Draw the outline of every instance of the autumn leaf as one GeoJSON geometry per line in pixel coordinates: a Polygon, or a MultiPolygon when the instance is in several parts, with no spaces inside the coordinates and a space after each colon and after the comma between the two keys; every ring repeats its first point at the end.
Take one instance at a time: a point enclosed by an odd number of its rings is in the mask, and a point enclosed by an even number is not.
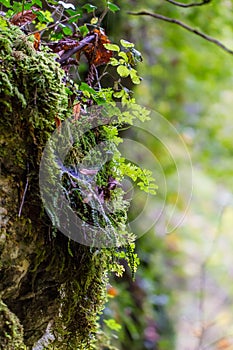
{"type": "Polygon", "coordinates": [[[27,24],[29,24],[38,16],[32,11],[38,11],[39,9],[33,6],[31,10],[24,11],[16,14],[10,19],[10,23],[17,26],[23,26],[27,24]]]}
{"type": "Polygon", "coordinates": [[[88,60],[89,64],[94,64],[92,65],[98,66],[103,64],[107,64],[110,60],[113,54],[112,51],[108,50],[105,46],[105,44],[110,44],[111,42],[110,41],[102,29],[94,29],[93,33],[96,35],[96,41],[93,43],[88,44],[83,50],[88,60]]]}
{"type": "Polygon", "coordinates": [[[80,103],[76,103],[73,107],[73,110],[74,120],[78,120],[80,115],[81,107],[80,103]]]}
{"type": "Polygon", "coordinates": [[[36,51],[38,51],[40,46],[40,33],[38,32],[34,34],[34,47],[36,51]]]}

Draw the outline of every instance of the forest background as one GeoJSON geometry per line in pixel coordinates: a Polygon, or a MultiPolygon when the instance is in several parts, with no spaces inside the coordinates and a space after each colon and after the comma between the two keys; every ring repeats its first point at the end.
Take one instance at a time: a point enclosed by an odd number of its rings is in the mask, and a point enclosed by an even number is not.
{"type": "MultiPolygon", "coordinates": [[[[105,323],[105,331],[113,336],[113,341],[119,349],[133,348],[137,350],[146,349],[194,349],[233,349],[233,342],[232,257],[233,239],[231,234],[233,221],[232,177],[233,173],[232,161],[233,149],[232,136],[233,78],[231,73],[233,68],[232,54],[225,51],[216,45],[176,25],[144,16],[135,16],[129,13],[144,10],[174,18],[215,38],[231,49],[233,45],[232,34],[232,19],[233,1],[227,0],[206,2],[203,6],[182,8],[167,1],[140,1],[115,2],[120,10],[106,15],[103,25],[107,34],[113,43],[118,43],[122,38],[135,44],[135,48],[143,55],[143,61],[136,66],[143,81],[133,92],[137,103],[153,111],[151,120],[146,122],[151,134],[135,131],[134,137],[152,153],[143,153],[143,166],[151,169],[155,177],[158,188],[156,197],[150,195],[143,221],[135,228],[136,234],[144,236],[137,240],[137,250],[141,263],[138,269],[135,282],[129,282],[127,278],[122,281],[116,278],[112,279],[112,296],[104,312],[104,317],[116,320],[116,324],[105,323]],[[191,167],[188,155],[189,153],[192,163],[191,167]]],[[[130,214],[134,218],[143,209],[145,198],[135,191],[130,214]]],[[[80,74],[85,74],[86,66],[84,61],[80,67],[80,74]]],[[[89,1],[92,5],[101,8],[102,2],[89,1]]],[[[76,6],[83,5],[73,1],[68,1],[76,6]]]]}

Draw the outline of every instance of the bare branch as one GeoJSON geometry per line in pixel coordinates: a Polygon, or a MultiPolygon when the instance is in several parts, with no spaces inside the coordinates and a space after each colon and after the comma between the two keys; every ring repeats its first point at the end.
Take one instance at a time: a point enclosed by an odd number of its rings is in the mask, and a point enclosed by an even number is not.
{"type": "Polygon", "coordinates": [[[92,42],[95,40],[96,36],[95,34],[88,36],[84,38],[84,39],[79,42],[78,46],[75,47],[69,50],[65,51],[65,52],[61,57],[61,58],[56,61],[60,63],[60,64],[64,63],[66,60],[74,54],[81,50],[83,47],[92,42]]]}
{"type": "Polygon", "coordinates": [[[216,39],[196,29],[191,27],[183,22],[179,21],[179,20],[167,17],[160,14],[147,12],[148,11],[142,11],[140,12],[135,13],[133,12],[128,12],[128,14],[132,15],[141,16],[145,15],[146,16],[150,16],[157,19],[167,22],[175,24],[187,30],[192,33],[197,35],[208,41],[213,43],[228,53],[232,55],[233,55],[233,50],[232,50],[227,47],[222,43],[216,39]]]}
{"type": "Polygon", "coordinates": [[[176,6],[183,7],[181,8],[186,8],[200,6],[205,5],[211,2],[213,0],[204,0],[200,2],[195,3],[195,2],[193,3],[185,4],[172,0],[164,0],[176,6]]]}

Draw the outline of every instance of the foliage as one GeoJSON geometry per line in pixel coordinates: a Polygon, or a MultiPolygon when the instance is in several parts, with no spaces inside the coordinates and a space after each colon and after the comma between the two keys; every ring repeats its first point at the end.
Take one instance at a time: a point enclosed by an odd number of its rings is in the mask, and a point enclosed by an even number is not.
{"type": "MultiPolygon", "coordinates": [[[[130,76],[132,83],[139,84],[140,80],[135,67],[140,55],[134,48],[134,44],[121,40],[121,47],[111,44],[103,30],[96,25],[96,5],[86,4],[80,8],[59,0],[59,6],[52,1],[48,1],[48,9],[44,9],[41,1],[6,2],[1,2],[6,9],[5,18],[1,17],[1,81],[0,90],[2,120],[1,128],[7,145],[3,153],[3,161],[7,164],[6,159],[14,159],[13,167],[8,164],[5,170],[13,173],[29,171],[31,186],[30,193],[34,202],[38,195],[38,177],[37,173],[42,151],[52,131],[63,127],[60,121],[68,119],[69,112],[74,112],[71,121],[75,124],[78,137],[65,161],[66,170],[61,172],[62,190],[68,196],[70,204],[83,219],[84,225],[91,222],[98,227],[104,226],[102,221],[106,219],[110,222],[116,238],[116,248],[94,248],[95,237],[93,237],[93,247],[84,247],[63,237],[53,228],[52,241],[56,248],[53,254],[48,246],[42,251],[42,238],[48,229],[47,219],[39,203],[40,226],[36,227],[35,217],[30,220],[30,234],[35,250],[35,260],[22,278],[22,283],[32,274],[31,289],[39,282],[39,268],[44,271],[43,283],[50,273],[56,281],[56,299],[61,306],[53,314],[54,325],[51,330],[55,338],[51,347],[62,349],[95,349],[99,328],[97,321],[106,301],[106,287],[109,271],[115,272],[120,277],[125,269],[122,263],[123,258],[131,266],[133,276],[139,262],[134,249],[134,236],[127,231],[127,212],[129,203],[124,199],[124,192],[117,184],[125,176],[131,177],[143,191],[155,193],[154,181],[149,172],[127,162],[119,153],[117,146],[121,140],[118,130],[132,124],[136,118],[143,121],[148,119],[148,111],[136,104],[131,92],[124,85],[124,78],[130,76]],[[102,216],[97,216],[90,208],[89,198],[82,198],[81,180],[75,170],[77,166],[99,142],[104,140],[111,140],[112,159],[106,164],[96,176],[97,187],[92,194],[96,199],[98,204],[111,198],[114,209],[113,213],[102,212],[102,216]],[[106,103],[111,107],[107,108],[109,123],[103,127],[98,127],[88,132],[82,137],[78,134],[79,126],[89,122],[88,108],[95,106],[103,113],[106,103]],[[73,80],[70,73],[72,68],[76,67],[80,60],[80,54],[85,55],[89,66],[86,82],[73,80]],[[109,67],[115,67],[118,77],[109,88],[102,88],[101,83],[103,78],[110,74],[109,67]],[[90,20],[91,26],[84,25],[78,26],[74,20],[90,14],[94,16],[90,20]],[[100,76],[96,67],[103,64],[107,65],[104,72],[100,76]],[[11,135],[8,126],[14,124],[15,139],[10,139],[11,135]],[[109,118],[115,115],[119,115],[117,122],[109,118]],[[118,57],[112,57],[115,48],[117,48],[118,57]],[[123,111],[118,107],[117,102],[122,102],[123,111]],[[37,230],[42,233],[39,239],[37,230]],[[55,20],[57,13],[59,18],[55,20]]],[[[56,186],[56,175],[52,172],[58,161],[52,148],[47,163],[49,177],[47,181],[56,186]]],[[[50,195],[54,206],[59,206],[59,199],[50,187],[50,195]]],[[[105,9],[115,12],[119,9],[117,5],[107,1],[105,9]]],[[[25,203],[25,213],[19,221],[26,219],[31,206],[25,203]]],[[[59,223],[59,217],[51,216],[54,227],[59,223]]],[[[107,321],[111,329],[117,329],[117,324],[107,321]]],[[[96,161],[99,157],[98,153],[91,159],[96,161]]],[[[10,242],[10,234],[8,240],[4,250],[10,242]]],[[[24,242],[26,238],[22,235],[20,239],[24,242]]],[[[9,302],[9,296],[4,298],[9,302]]]]}

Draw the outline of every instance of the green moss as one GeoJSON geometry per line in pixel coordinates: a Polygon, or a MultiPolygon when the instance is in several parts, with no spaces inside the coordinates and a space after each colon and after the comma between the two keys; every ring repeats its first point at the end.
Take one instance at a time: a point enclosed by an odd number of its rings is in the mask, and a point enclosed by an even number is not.
{"type": "Polygon", "coordinates": [[[9,145],[7,151],[11,150],[10,158],[4,151],[6,147],[1,147],[1,156],[4,160],[6,156],[12,160],[14,159],[16,165],[21,168],[25,168],[25,159],[28,151],[25,147],[25,138],[27,143],[36,146],[44,145],[50,134],[55,128],[55,116],[63,118],[67,110],[68,100],[64,85],[62,81],[64,74],[55,60],[55,56],[45,51],[40,52],[36,52],[33,47],[33,42],[24,35],[18,27],[12,26],[1,29],[0,38],[0,96],[1,134],[2,136],[1,143],[9,145]],[[9,133],[9,129],[14,132],[9,133]]]}
{"type": "Polygon", "coordinates": [[[11,312],[5,304],[0,299],[0,349],[9,350],[25,350],[26,348],[23,341],[23,329],[18,319],[15,315],[15,314],[11,312]]]}
{"type": "MultiPolygon", "coordinates": [[[[34,51],[32,38],[28,38],[16,27],[4,26],[0,34],[0,121],[1,141],[2,174],[8,176],[12,181],[6,181],[6,189],[4,193],[5,211],[10,214],[5,229],[4,244],[0,244],[2,251],[0,263],[4,284],[1,291],[4,296],[4,301],[18,317],[24,328],[24,343],[30,347],[42,336],[48,322],[53,321],[52,330],[56,340],[47,348],[60,350],[75,349],[83,350],[100,349],[98,318],[106,302],[106,285],[108,281],[108,272],[113,271],[120,274],[123,268],[118,262],[127,255],[127,248],[93,248],[71,241],[57,230],[56,234],[52,234],[53,227],[44,212],[39,193],[39,184],[38,175],[42,152],[48,139],[55,127],[54,117],[67,118],[68,98],[63,81],[64,73],[55,60],[55,56],[44,49],[40,52],[34,51]],[[18,209],[27,180],[29,185],[21,217],[18,217],[18,209]],[[18,254],[13,255],[15,247],[18,254]]],[[[124,236],[127,242],[134,239],[126,230],[127,204],[123,198],[123,191],[119,188],[111,193],[115,210],[107,215],[118,243],[124,236]]],[[[107,131],[102,129],[93,130],[77,140],[67,158],[66,166],[70,167],[80,162],[104,137],[107,131]]],[[[73,184],[69,177],[63,177],[63,183],[58,184],[59,170],[55,171],[57,159],[55,154],[51,148],[46,164],[47,170],[48,192],[54,207],[59,206],[59,199],[51,188],[61,185],[64,191],[72,190],[73,184]]],[[[77,190],[69,199],[71,204],[84,221],[93,223],[100,226],[107,214],[103,212],[100,216],[81,200],[83,197],[78,182],[74,185],[77,190]]],[[[10,339],[7,334],[3,333],[5,349],[13,349],[7,346],[15,342],[22,343],[22,328],[15,317],[15,326],[10,327],[10,339]]],[[[100,190],[108,185],[108,176],[114,176],[116,165],[113,161],[107,163],[98,174],[98,185],[100,190]]],[[[132,265],[136,265],[133,253],[130,251],[128,260],[132,265]]],[[[52,215],[53,226],[59,227],[59,218],[52,215]]],[[[21,350],[18,344],[14,349],[21,350]]],[[[88,124],[88,120],[79,121],[88,124]]]]}

